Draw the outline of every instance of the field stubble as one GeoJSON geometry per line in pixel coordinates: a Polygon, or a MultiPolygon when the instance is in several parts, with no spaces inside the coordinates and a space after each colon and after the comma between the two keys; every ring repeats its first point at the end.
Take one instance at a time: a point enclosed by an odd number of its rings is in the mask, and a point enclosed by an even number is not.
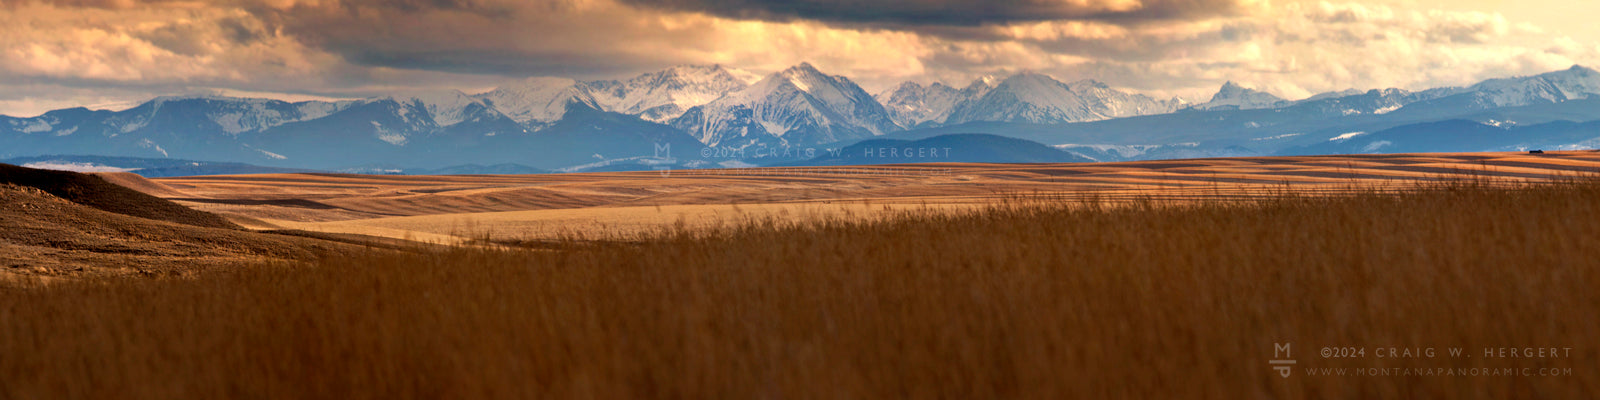
{"type": "Polygon", "coordinates": [[[591,397],[1019,398],[1112,397],[1283,398],[1592,398],[1600,392],[1596,337],[1600,335],[1600,183],[1578,182],[1496,189],[1468,182],[1399,194],[1374,192],[1336,197],[1275,196],[1252,200],[1169,204],[1143,200],[1115,207],[1027,198],[972,212],[906,212],[877,221],[768,219],[709,230],[662,229],[645,241],[556,244],[555,251],[479,248],[334,257],[179,279],[124,279],[68,283],[0,291],[0,398],[97,397],[142,398],[205,397],[422,398],[591,397]],[[1320,346],[1571,347],[1570,358],[1321,359],[1313,351],[1320,346]],[[1573,375],[1559,377],[1310,377],[1303,367],[1570,367],[1573,375]],[[1267,364],[1282,341],[1296,343],[1297,374],[1281,379],[1267,364]]]}

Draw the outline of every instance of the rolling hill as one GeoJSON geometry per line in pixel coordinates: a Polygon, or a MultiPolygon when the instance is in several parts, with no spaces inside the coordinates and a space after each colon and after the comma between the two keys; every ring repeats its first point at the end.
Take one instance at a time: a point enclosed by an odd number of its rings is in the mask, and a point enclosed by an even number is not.
{"type": "MultiPolygon", "coordinates": [[[[140,274],[185,275],[207,270],[259,263],[270,260],[306,260],[332,252],[351,254],[371,250],[363,245],[281,234],[247,231],[220,216],[199,211],[110,182],[97,176],[64,171],[49,171],[0,164],[0,283],[79,277],[140,274]]],[[[360,243],[360,238],[349,236],[340,240],[360,243]]],[[[143,179],[128,174],[121,179],[143,179]]]]}
{"type": "Polygon", "coordinates": [[[0,164],[0,183],[34,188],[65,200],[102,211],[148,219],[202,227],[230,229],[241,228],[219,216],[190,209],[160,198],[109,182],[97,176],[66,171],[56,171],[27,168],[6,164],[0,164]]]}

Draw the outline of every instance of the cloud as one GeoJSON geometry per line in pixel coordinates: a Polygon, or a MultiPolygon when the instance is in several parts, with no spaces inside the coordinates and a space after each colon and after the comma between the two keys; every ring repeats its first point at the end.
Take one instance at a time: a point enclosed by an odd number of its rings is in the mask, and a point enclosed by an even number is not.
{"type": "Polygon", "coordinates": [[[352,65],[340,55],[315,47],[271,24],[246,8],[193,2],[78,1],[74,2],[33,2],[0,4],[0,61],[0,114],[36,114],[46,107],[118,103],[169,94],[206,93],[221,89],[268,92],[348,94],[374,92],[395,87],[444,82],[456,85],[467,83],[486,84],[492,80],[438,72],[352,65]]]}
{"type": "Polygon", "coordinates": [[[904,31],[848,29],[813,21],[774,22],[725,18],[701,13],[646,9],[608,0],[577,0],[444,2],[441,7],[426,1],[410,6],[396,6],[389,1],[351,0],[336,2],[301,2],[250,7],[261,19],[310,46],[335,54],[354,65],[510,77],[556,75],[587,79],[614,78],[680,64],[727,64],[765,72],[807,61],[842,72],[885,73],[894,69],[907,76],[918,72],[928,44],[919,34],[904,31]]]}
{"type": "Polygon", "coordinates": [[[542,1],[538,2],[361,1],[239,0],[208,4],[189,2],[37,2],[0,4],[0,63],[0,114],[42,113],[38,107],[64,104],[61,98],[100,102],[158,95],[228,90],[353,97],[414,88],[482,89],[511,78],[552,75],[589,79],[616,78],[679,64],[725,64],[770,73],[807,60],[834,73],[861,74],[886,80],[913,77],[923,73],[929,43],[913,32],[843,29],[807,21],[784,23],[736,20],[696,13],[646,10],[607,0],[542,1]],[[78,88],[108,93],[89,97],[78,88]]]}
{"type": "Polygon", "coordinates": [[[807,60],[828,73],[846,75],[870,90],[888,88],[903,80],[942,81],[960,86],[977,77],[1029,70],[1049,73],[1063,80],[1093,79],[1155,95],[1207,99],[1223,81],[1233,80],[1287,97],[1351,88],[1459,85],[1490,77],[1535,73],[1600,61],[1600,44],[1592,38],[1559,37],[1495,13],[1435,11],[1374,2],[1218,0],[1088,0],[1012,1],[896,0],[847,4],[842,0],[772,1],[748,0],[533,0],[67,0],[11,2],[0,0],[0,115],[76,102],[109,102],[156,95],[220,90],[352,97],[413,88],[485,88],[507,79],[544,75],[592,79],[620,78],[679,64],[725,64],[767,74],[807,60]]]}
{"type": "Polygon", "coordinates": [[[874,77],[915,76],[939,48],[961,48],[964,52],[991,43],[1012,40],[1004,31],[1009,25],[1066,18],[1100,30],[1254,13],[1266,3],[1258,0],[1044,0],[1010,1],[898,0],[863,2],[835,0],[783,1],[731,0],[684,0],[656,1],[618,0],[470,0],[405,1],[365,0],[317,1],[281,0],[277,3],[257,2],[248,8],[272,25],[314,47],[339,55],[357,65],[510,76],[561,75],[582,78],[614,77],[677,64],[725,63],[760,70],[782,69],[773,62],[818,61],[819,66],[832,65],[852,74],[865,73],[874,77]],[[889,67],[912,69],[890,73],[889,67]],[[888,57],[913,57],[890,61],[888,57]]]}
{"type": "Polygon", "coordinates": [[[894,26],[946,25],[971,26],[1052,20],[1136,21],[1202,18],[1241,12],[1249,2],[1237,0],[995,0],[979,1],[957,0],[890,0],[868,1],[840,0],[624,0],[632,5],[668,10],[698,12],[738,19],[776,21],[810,20],[831,23],[866,24],[884,24],[894,26]]]}
{"type": "Polygon", "coordinates": [[[645,50],[645,45],[670,50],[675,42],[709,39],[702,34],[704,22],[644,13],[606,1],[419,1],[351,0],[343,1],[306,1],[277,4],[260,3],[249,8],[263,19],[309,45],[338,55],[357,65],[511,76],[542,75],[607,75],[629,70],[645,60],[658,60],[670,52],[645,50]]]}
{"type": "Polygon", "coordinates": [[[1412,89],[1469,84],[1487,78],[1533,74],[1600,62],[1600,47],[1594,42],[1555,37],[1508,21],[1504,16],[1493,13],[1406,9],[1377,4],[1318,2],[1292,3],[1245,15],[1188,21],[1172,21],[1131,26],[1090,21],[1044,21],[991,27],[997,42],[1012,43],[1031,52],[1060,56],[1058,65],[1031,67],[1066,80],[1089,78],[1156,95],[1181,95],[1192,100],[1205,100],[1223,81],[1232,80],[1294,99],[1325,91],[1396,87],[1412,89]]]}
{"type": "Polygon", "coordinates": [[[270,31],[243,10],[202,7],[143,7],[130,9],[68,8],[36,4],[12,8],[0,17],[0,72],[10,76],[91,82],[107,82],[151,85],[177,83],[207,84],[272,78],[315,79],[320,71],[318,66],[337,61],[324,53],[305,47],[292,38],[270,31]]]}

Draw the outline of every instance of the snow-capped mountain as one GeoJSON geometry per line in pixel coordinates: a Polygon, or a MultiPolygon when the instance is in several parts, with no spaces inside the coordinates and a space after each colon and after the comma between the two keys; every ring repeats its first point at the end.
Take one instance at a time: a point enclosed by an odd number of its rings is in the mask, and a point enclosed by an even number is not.
{"type": "Polygon", "coordinates": [[[1466,88],[1464,92],[1440,100],[1452,103],[1463,103],[1451,105],[1483,109],[1501,107],[1547,104],[1589,98],[1600,94],[1600,72],[1581,66],[1574,66],[1566,70],[1550,72],[1533,76],[1491,79],[1466,88]]]}
{"type": "Polygon", "coordinates": [[[1528,77],[1519,77],[1488,80],[1469,87],[1468,91],[1480,93],[1489,106],[1509,106],[1551,103],[1586,98],[1600,94],[1600,75],[1595,70],[1580,66],[1574,66],[1567,70],[1551,72],[1528,77]]]}
{"type": "MultiPolygon", "coordinates": [[[[155,157],[200,156],[217,150],[219,144],[231,143],[241,136],[274,128],[320,119],[357,105],[355,101],[291,103],[277,100],[237,98],[218,96],[164,96],[121,111],[89,110],[82,107],[52,111],[33,118],[0,117],[0,134],[15,134],[6,145],[0,145],[0,153],[16,155],[23,151],[45,154],[93,154],[155,157]]],[[[213,153],[219,157],[248,156],[251,152],[237,148],[213,153]]]]}
{"type": "Polygon", "coordinates": [[[1509,107],[1519,107],[1562,103],[1577,100],[1600,98],[1600,73],[1583,66],[1574,66],[1568,69],[1531,76],[1491,79],[1466,87],[1448,87],[1409,92],[1397,89],[1386,89],[1381,92],[1396,92],[1405,94],[1394,98],[1387,110],[1403,115],[1422,115],[1426,116],[1509,107]]]}
{"type": "MultiPolygon", "coordinates": [[[[828,76],[806,63],[752,81],[739,70],[721,67],[677,67],[624,80],[584,82],[565,78],[531,78],[473,96],[453,90],[398,93],[359,100],[293,102],[214,96],[160,97],[120,111],[69,108],[23,118],[0,116],[0,158],[64,154],[208,160],[300,168],[335,168],[380,163],[426,168],[473,163],[513,163],[554,170],[578,165],[655,158],[667,147],[676,159],[692,159],[707,145],[736,148],[760,145],[840,146],[913,127],[915,132],[894,133],[898,139],[936,134],[981,132],[1023,138],[1059,146],[1162,146],[1183,151],[1150,152],[1128,158],[1271,154],[1293,148],[1312,149],[1322,141],[1350,133],[1377,132],[1403,125],[1456,119],[1498,127],[1600,119],[1600,72],[1581,66],[1537,75],[1487,80],[1474,85],[1411,91],[1396,89],[1331,92],[1292,102],[1229,83],[1210,102],[1175,113],[1184,103],[1122,92],[1090,79],[1066,84],[1041,74],[1023,73],[998,81],[983,77],[958,90],[945,84],[903,84],[874,98],[844,76],[828,76]]],[[[1582,125],[1558,143],[1565,148],[1599,142],[1580,137],[1590,125],[1582,125]]],[[[1449,149],[1412,138],[1405,146],[1385,147],[1375,151],[1449,149]]],[[[1447,129],[1427,138],[1448,137],[1447,129]]]]}
{"type": "Polygon", "coordinates": [[[939,82],[924,86],[918,83],[909,81],[874,96],[890,114],[892,120],[903,127],[910,128],[937,126],[944,123],[954,108],[962,102],[982,97],[995,87],[998,80],[993,77],[987,76],[975,79],[966,87],[957,89],[939,82]]]}
{"type": "Polygon", "coordinates": [[[1568,69],[1530,76],[1489,79],[1468,87],[1443,87],[1414,92],[1395,88],[1362,91],[1354,89],[1323,93],[1298,101],[1290,102],[1273,95],[1240,86],[1231,81],[1226,83],[1210,101],[1192,107],[1198,110],[1244,110],[1310,106],[1323,108],[1327,112],[1347,115],[1366,114],[1384,114],[1405,108],[1408,113],[1431,113],[1551,104],[1600,96],[1600,73],[1590,68],[1576,65],[1568,69]]]}
{"type": "Polygon", "coordinates": [[[437,90],[408,92],[360,100],[340,111],[289,130],[277,130],[272,134],[293,136],[305,131],[320,132],[324,135],[341,136],[356,135],[356,140],[371,137],[394,146],[404,146],[421,136],[444,136],[461,133],[466,134],[489,135],[525,133],[526,129],[484,101],[467,95],[457,90],[437,90]]]}
{"type": "Polygon", "coordinates": [[[975,79],[959,92],[962,99],[975,99],[983,96],[996,87],[1001,80],[993,76],[983,76],[975,79]]]}
{"type": "Polygon", "coordinates": [[[162,121],[169,121],[178,116],[200,120],[193,123],[203,124],[205,129],[214,129],[231,134],[261,130],[284,124],[323,117],[353,104],[354,102],[327,102],[313,101],[292,103],[276,100],[227,97],[223,96],[162,96],[120,113],[106,122],[125,132],[131,132],[162,121]]]}
{"type": "Polygon", "coordinates": [[[424,111],[433,124],[440,127],[454,125],[475,116],[472,113],[485,112],[499,113],[490,107],[481,100],[473,98],[458,90],[439,90],[437,91],[420,91],[400,93],[383,98],[424,111]]]}
{"type": "Polygon", "coordinates": [[[749,83],[739,77],[748,73],[717,65],[707,66],[680,66],[660,71],[640,75],[626,81],[594,81],[583,83],[603,110],[638,116],[643,119],[655,122],[666,122],[681,115],[689,108],[708,103],[726,94],[749,87],[749,83]]]}
{"type": "Polygon", "coordinates": [[[567,78],[545,77],[534,77],[496,88],[489,92],[473,96],[503,114],[535,131],[559,121],[567,112],[569,106],[575,103],[597,109],[602,109],[587,86],[578,81],[567,78]]]}
{"type": "Polygon", "coordinates": [[[567,78],[551,77],[538,77],[521,80],[475,96],[532,130],[540,130],[560,120],[567,112],[569,106],[576,104],[599,110],[637,116],[648,121],[664,123],[679,116],[689,108],[710,102],[728,93],[749,87],[748,72],[716,65],[706,66],[679,66],[660,71],[643,74],[627,80],[579,81],[567,78]]]}
{"type": "Polygon", "coordinates": [[[1047,75],[1025,72],[1007,78],[981,96],[963,101],[954,106],[944,124],[956,124],[979,121],[1025,122],[1034,123],[1062,123],[1096,121],[1106,119],[1173,112],[1179,104],[1179,100],[1157,100],[1144,95],[1121,92],[1097,81],[1087,80],[1064,84],[1047,75]]]}
{"type": "Polygon", "coordinates": [[[770,75],[744,89],[730,93],[710,103],[692,108],[673,121],[672,125],[687,132],[709,146],[718,147],[743,148],[759,144],[772,145],[803,146],[876,136],[900,129],[882,105],[846,77],[825,75],[806,62],[770,75]]]}
{"type": "Polygon", "coordinates": [[[1088,109],[1102,116],[1106,119],[1167,113],[1172,112],[1187,104],[1181,99],[1176,98],[1165,100],[1160,100],[1139,94],[1131,94],[1115,90],[1103,83],[1092,80],[1081,80],[1066,85],[1068,89],[1079,96],[1088,105],[1088,109]]]}
{"type": "Polygon", "coordinates": [[[1245,110],[1283,107],[1292,104],[1277,96],[1269,93],[1243,87],[1229,80],[1220,89],[1208,102],[1192,106],[1199,110],[1217,110],[1222,109],[1245,110]]]}
{"type": "Polygon", "coordinates": [[[925,86],[915,82],[908,81],[875,97],[890,114],[891,120],[905,127],[914,127],[927,122],[940,122],[957,103],[964,99],[960,90],[938,82],[925,86]]]}
{"type": "MultiPolygon", "coordinates": [[[[1391,88],[1389,89],[1377,89],[1340,96],[1316,96],[1296,102],[1292,105],[1283,107],[1284,109],[1309,111],[1325,116],[1381,115],[1390,113],[1412,104],[1450,95],[1455,90],[1431,90],[1419,92],[1391,88]]],[[[1339,92],[1348,93],[1353,91],[1339,92]]]]}

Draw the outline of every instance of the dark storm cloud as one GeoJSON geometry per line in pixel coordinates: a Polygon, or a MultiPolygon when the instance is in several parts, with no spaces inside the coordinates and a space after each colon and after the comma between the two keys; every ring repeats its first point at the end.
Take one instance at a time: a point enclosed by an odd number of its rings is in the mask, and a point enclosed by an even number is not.
{"type": "MultiPolygon", "coordinates": [[[[591,40],[580,30],[563,31],[561,16],[571,12],[571,4],[560,0],[520,1],[498,0],[344,0],[333,2],[299,2],[287,7],[275,6],[265,2],[247,2],[243,7],[262,20],[310,46],[334,53],[355,64],[405,69],[516,76],[612,73],[618,63],[633,62],[626,55],[606,54],[607,47],[602,43],[576,49],[566,45],[591,40]]],[[[627,27],[616,27],[613,31],[626,32],[627,27]]]]}
{"type": "MultiPolygon", "coordinates": [[[[190,0],[0,0],[0,7],[12,8],[33,5],[46,5],[62,7],[71,7],[114,10],[129,9],[143,6],[186,3],[195,4],[190,0]]],[[[221,0],[216,2],[206,2],[203,4],[223,3],[221,0]]]]}
{"type": "Polygon", "coordinates": [[[258,21],[251,19],[229,17],[213,21],[184,24],[172,24],[134,35],[159,47],[178,54],[193,56],[203,54],[211,50],[212,46],[223,44],[231,46],[248,45],[256,42],[270,35],[258,21]]]}
{"type": "Polygon", "coordinates": [[[870,1],[848,0],[621,0],[626,3],[642,7],[670,10],[700,12],[732,18],[776,21],[811,20],[829,23],[860,24],[878,24],[895,27],[944,26],[970,26],[1053,20],[1094,20],[1112,22],[1136,22],[1158,20],[1201,18],[1239,13],[1242,9],[1239,0],[1154,0],[1134,1],[1112,0],[993,0],[981,1],[959,0],[892,0],[870,1]]]}
{"type": "Polygon", "coordinates": [[[576,0],[356,0],[301,2],[285,7],[241,0],[253,14],[313,47],[336,53],[359,65],[511,76],[546,75],[601,76],[671,64],[703,62],[690,58],[671,59],[674,51],[643,52],[620,48],[643,41],[671,46],[719,40],[706,33],[666,28],[650,16],[666,13],[691,13],[748,21],[791,22],[811,21],[839,28],[911,32],[925,37],[985,42],[1010,40],[985,26],[1064,19],[1129,24],[1208,18],[1245,12],[1244,0],[886,0],[878,1],[824,0],[626,0],[596,7],[597,2],[576,0]]]}

